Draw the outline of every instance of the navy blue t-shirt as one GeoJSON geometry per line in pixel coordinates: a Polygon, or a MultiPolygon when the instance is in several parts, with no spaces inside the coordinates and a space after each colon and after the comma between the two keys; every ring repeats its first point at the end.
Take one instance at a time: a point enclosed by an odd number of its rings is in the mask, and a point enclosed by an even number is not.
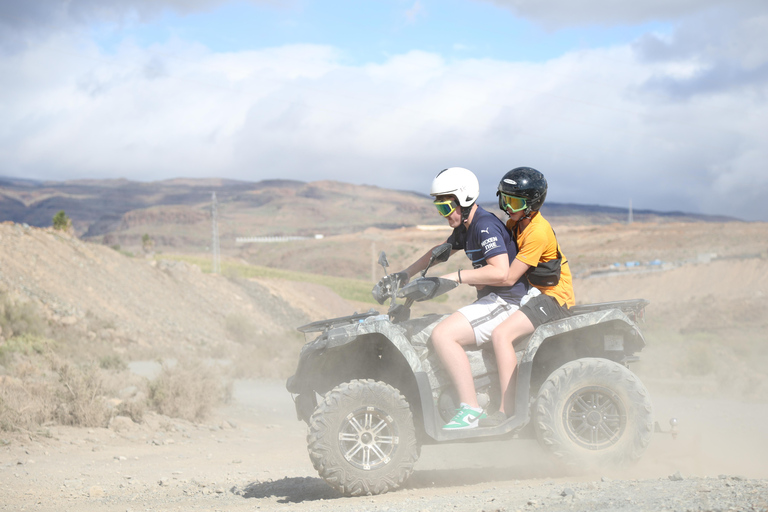
{"type": "MultiPolygon", "coordinates": [[[[510,265],[517,255],[517,248],[515,242],[503,222],[497,217],[478,206],[471,223],[468,228],[462,225],[455,229],[447,241],[452,244],[454,250],[464,250],[475,269],[488,265],[487,260],[499,254],[507,253],[510,265]]],[[[477,299],[479,299],[491,293],[495,293],[510,304],[519,305],[521,299],[528,291],[527,281],[524,277],[512,286],[499,287],[493,286],[486,286],[478,291],[477,299]]]]}

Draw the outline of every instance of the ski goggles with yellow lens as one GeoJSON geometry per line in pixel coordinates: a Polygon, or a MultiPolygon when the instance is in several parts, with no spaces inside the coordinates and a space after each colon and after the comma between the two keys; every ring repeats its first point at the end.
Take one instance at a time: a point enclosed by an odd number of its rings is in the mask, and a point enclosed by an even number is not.
{"type": "Polygon", "coordinates": [[[457,204],[454,200],[449,200],[439,201],[435,200],[433,204],[435,205],[438,211],[443,217],[447,217],[456,210],[457,204]]]}
{"type": "Polygon", "coordinates": [[[499,199],[500,206],[503,210],[511,213],[515,213],[523,210],[527,208],[527,203],[526,199],[514,196],[507,195],[502,192],[499,199]]]}

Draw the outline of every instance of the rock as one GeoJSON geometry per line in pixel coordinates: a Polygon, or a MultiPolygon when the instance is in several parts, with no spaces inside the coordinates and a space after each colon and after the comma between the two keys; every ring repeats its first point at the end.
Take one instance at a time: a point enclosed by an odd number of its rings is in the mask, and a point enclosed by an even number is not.
{"type": "Polygon", "coordinates": [[[104,490],[99,486],[92,486],[89,490],[89,496],[92,498],[99,498],[104,496],[104,490]]]}
{"type": "Polygon", "coordinates": [[[136,423],[130,418],[126,416],[115,416],[110,420],[109,425],[110,429],[116,432],[127,432],[136,429],[136,423]]]}
{"type": "Polygon", "coordinates": [[[114,409],[118,407],[124,401],[118,398],[111,398],[107,400],[107,404],[110,409],[114,409]]]}
{"type": "Polygon", "coordinates": [[[65,479],[63,483],[64,487],[68,488],[79,489],[82,487],[82,480],[76,479],[65,479]]]}
{"type": "Polygon", "coordinates": [[[569,488],[565,488],[560,494],[560,496],[565,497],[569,497],[574,498],[575,496],[575,492],[573,489],[569,488]]]}
{"type": "Polygon", "coordinates": [[[684,478],[678,470],[677,472],[672,475],[668,476],[669,480],[674,481],[680,481],[684,480],[684,478]]]}
{"type": "Polygon", "coordinates": [[[72,316],[65,316],[60,319],[60,323],[63,325],[70,325],[68,326],[74,325],[78,321],[76,317],[72,316]]]}

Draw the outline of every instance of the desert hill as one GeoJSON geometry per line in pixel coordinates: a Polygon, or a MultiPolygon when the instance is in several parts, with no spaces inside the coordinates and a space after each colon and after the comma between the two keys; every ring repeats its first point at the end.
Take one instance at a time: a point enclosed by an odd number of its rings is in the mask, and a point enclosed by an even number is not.
{"type": "Polygon", "coordinates": [[[296,286],[289,282],[280,287],[282,294],[277,294],[269,281],[237,280],[201,272],[199,267],[180,261],[128,257],[106,246],[85,242],[59,231],[5,223],[0,225],[0,304],[0,352],[16,336],[29,332],[29,324],[42,323],[34,332],[64,341],[58,348],[82,361],[113,357],[129,360],[165,357],[210,357],[263,347],[263,351],[251,361],[251,372],[270,374],[270,367],[281,373],[281,364],[274,358],[287,356],[292,360],[302,341],[294,329],[299,325],[322,317],[345,314],[349,305],[326,288],[302,282],[301,294],[318,299],[312,303],[296,299],[296,286]],[[34,313],[25,318],[16,312],[20,305],[28,305],[34,313]]]}

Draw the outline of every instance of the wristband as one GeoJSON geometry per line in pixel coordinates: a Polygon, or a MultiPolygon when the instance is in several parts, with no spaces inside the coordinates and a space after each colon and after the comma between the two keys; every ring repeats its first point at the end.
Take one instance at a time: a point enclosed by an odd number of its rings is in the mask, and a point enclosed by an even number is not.
{"type": "Polygon", "coordinates": [[[461,284],[462,284],[461,273],[461,269],[459,269],[457,273],[458,275],[458,283],[461,284]]]}

